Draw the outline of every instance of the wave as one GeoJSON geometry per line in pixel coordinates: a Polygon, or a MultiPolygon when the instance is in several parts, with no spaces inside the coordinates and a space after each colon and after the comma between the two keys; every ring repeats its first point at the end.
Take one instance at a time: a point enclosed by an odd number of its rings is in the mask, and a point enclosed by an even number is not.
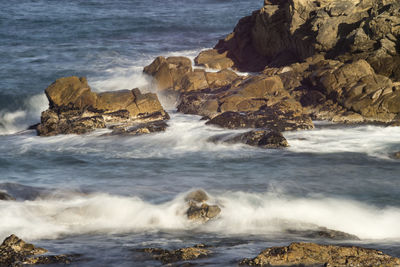
{"type": "Polygon", "coordinates": [[[400,150],[400,127],[387,127],[370,125],[360,126],[337,126],[328,123],[327,125],[322,125],[313,130],[290,132],[285,132],[285,136],[288,140],[290,146],[289,150],[294,152],[309,153],[362,153],[371,156],[384,159],[389,159],[392,153],[400,150]]]}
{"type": "Polygon", "coordinates": [[[21,131],[26,130],[28,126],[39,122],[41,112],[48,108],[48,101],[44,93],[36,95],[30,97],[25,100],[23,105],[20,109],[13,111],[4,110],[0,110],[0,135],[12,134],[21,131]]]}
{"type": "Polygon", "coordinates": [[[194,231],[228,236],[253,235],[270,235],[285,234],[286,229],[312,229],[318,226],[341,231],[352,234],[364,239],[395,239],[400,237],[400,230],[397,225],[400,218],[400,209],[396,207],[380,208],[352,200],[317,197],[297,198],[268,192],[261,194],[242,192],[212,192],[210,201],[220,206],[222,210],[219,216],[205,224],[189,221],[186,216],[187,207],[184,200],[185,192],[169,201],[157,204],[135,197],[129,197],[106,194],[102,193],[82,194],[77,193],[62,197],[50,196],[24,201],[0,201],[0,213],[3,217],[0,221],[0,240],[11,233],[30,240],[34,239],[55,238],[65,235],[90,234],[105,234],[165,231],[194,231]]]}

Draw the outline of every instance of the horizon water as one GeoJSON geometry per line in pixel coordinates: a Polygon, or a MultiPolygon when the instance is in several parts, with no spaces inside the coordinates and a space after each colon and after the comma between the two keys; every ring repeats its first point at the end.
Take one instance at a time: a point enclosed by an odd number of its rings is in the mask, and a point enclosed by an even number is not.
{"type": "Polygon", "coordinates": [[[134,249],[148,247],[178,248],[203,243],[212,246],[213,255],[209,258],[194,261],[205,266],[235,266],[242,258],[253,257],[266,247],[285,245],[295,241],[341,244],[352,244],[378,249],[400,258],[400,163],[389,156],[400,149],[400,127],[364,126],[346,126],[317,121],[314,130],[283,133],[291,147],[281,150],[265,150],[246,146],[208,142],[211,136],[240,132],[206,125],[198,116],[177,113],[173,102],[159,98],[171,116],[167,132],[136,137],[100,136],[106,129],[82,136],[66,135],[42,138],[26,127],[40,121],[40,113],[49,107],[43,90],[58,78],[73,75],[87,77],[92,90],[99,91],[139,88],[154,91],[142,70],[157,56],[183,55],[193,59],[200,51],[211,47],[232,30],[240,18],[261,7],[263,1],[203,0],[194,2],[178,1],[107,0],[73,1],[23,0],[16,3],[0,2],[0,190],[16,197],[17,201],[0,201],[0,240],[13,233],[25,240],[48,249],[53,254],[83,254],[73,266],[158,266],[162,265],[134,249]],[[205,224],[190,223],[185,216],[185,195],[195,189],[204,189],[210,196],[210,201],[221,206],[220,217],[205,224]],[[358,236],[358,241],[338,241],[304,236],[299,232],[324,227],[358,236]],[[297,234],[287,230],[300,230],[297,234]]]}

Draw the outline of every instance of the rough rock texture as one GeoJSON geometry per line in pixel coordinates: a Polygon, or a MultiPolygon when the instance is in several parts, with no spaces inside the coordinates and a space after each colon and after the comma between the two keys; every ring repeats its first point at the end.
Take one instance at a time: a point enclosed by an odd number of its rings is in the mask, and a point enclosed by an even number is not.
{"type": "Polygon", "coordinates": [[[241,143],[252,146],[263,148],[281,148],[288,147],[288,142],[280,132],[269,131],[263,130],[254,130],[235,135],[234,136],[230,135],[220,135],[212,137],[207,141],[215,142],[215,143],[219,142],[230,143],[241,143]]]}
{"type": "Polygon", "coordinates": [[[0,200],[7,200],[5,201],[15,200],[15,198],[8,194],[4,192],[1,192],[0,190],[0,200]]]}
{"type": "Polygon", "coordinates": [[[60,255],[38,256],[34,256],[37,255],[43,254],[47,252],[47,250],[42,248],[36,247],[33,245],[25,242],[14,235],[10,235],[12,236],[7,237],[0,246],[0,267],[4,267],[19,266],[30,264],[43,264],[66,263],[70,263],[72,258],[76,256],[70,255],[60,255]]]}
{"type": "Polygon", "coordinates": [[[41,123],[37,128],[38,135],[44,136],[48,136],[60,134],[83,134],[99,128],[105,128],[114,125],[118,125],[121,127],[130,127],[142,123],[165,120],[169,118],[167,113],[163,109],[156,95],[152,93],[142,94],[139,89],[114,91],[110,92],[96,93],[92,92],[85,78],[79,78],[73,76],[59,79],[47,88],[45,92],[50,104],[49,109],[43,112],[41,118],[41,123]]]}
{"type": "Polygon", "coordinates": [[[218,216],[221,211],[220,207],[216,205],[210,205],[205,203],[209,198],[207,194],[202,190],[197,190],[190,193],[185,197],[185,202],[186,200],[188,205],[188,209],[186,212],[188,219],[199,222],[205,222],[218,216]]]}
{"type": "MultiPolygon", "coordinates": [[[[315,119],[321,119],[344,123],[382,122],[393,125],[400,125],[400,2],[395,0],[276,0],[267,0],[261,9],[240,20],[232,33],[218,43],[214,49],[201,52],[195,61],[199,65],[222,69],[231,67],[244,71],[259,71],[268,76],[280,76],[284,89],[303,106],[304,113],[315,119]],[[228,64],[221,64],[217,62],[231,62],[228,64]]],[[[204,110],[204,115],[215,113],[216,104],[205,95],[206,102],[191,94],[182,111],[204,110]],[[196,104],[187,104],[192,99],[196,104]]]]}
{"type": "Polygon", "coordinates": [[[384,254],[380,251],[358,247],[350,247],[327,245],[322,245],[311,243],[293,243],[286,247],[275,247],[269,248],[263,251],[256,257],[252,259],[243,259],[240,264],[244,264],[254,266],[299,266],[297,265],[306,266],[361,266],[365,267],[368,266],[400,266],[400,259],[384,254]]]}
{"type": "Polygon", "coordinates": [[[163,264],[167,264],[176,262],[194,260],[202,257],[206,257],[211,254],[210,250],[206,249],[203,244],[201,244],[191,247],[183,248],[175,250],[169,250],[158,248],[147,248],[140,250],[147,253],[152,255],[154,259],[161,261],[163,264]]]}

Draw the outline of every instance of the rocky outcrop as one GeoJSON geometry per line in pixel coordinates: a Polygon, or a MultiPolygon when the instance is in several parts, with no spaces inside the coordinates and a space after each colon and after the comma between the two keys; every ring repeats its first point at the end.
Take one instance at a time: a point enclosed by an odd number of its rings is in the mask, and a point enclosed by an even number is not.
{"type": "Polygon", "coordinates": [[[60,134],[82,134],[87,133],[96,129],[117,126],[120,128],[129,128],[137,125],[141,123],[145,123],[165,120],[169,118],[168,114],[164,111],[158,99],[156,94],[150,93],[142,94],[139,89],[114,91],[110,92],[96,93],[92,92],[85,78],[71,77],[59,79],[47,88],[45,92],[50,104],[49,109],[43,112],[41,118],[41,123],[37,127],[38,135],[45,136],[50,136],[60,134]]]}
{"type": "MultiPolygon", "coordinates": [[[[393,0],[333,0],[329,1],[277,0],[267,0],[261,9],[256,11],[251,15],[240,20],[232,33],[210,50],[202,51],[194,61],[197,65],[220,69],[232,68],[244,71],[263,72],[254,76],[280,77],[285,92],[301,104],[304,116],[343,123],[355,123],[380,122],[392,125],[400,125],[400,115],[400,2],[393,0]]],[[[212,117],[223,111],[222,103],[228,99],[204,93],[198,96],[199,90],[182,96],[180,108],[182,112],[192,113],[212,117]]],[[[260,106],[254,97],[250,104],[246,102],[242,103],[238,109],[244,113],[248,107],[256,108],[260,106]]],[[[237,101],[244,100],[235,95],[224,104],[232,110],[237,101]]],[[[219,90],[227,92],[231,90],[221,86],[219,90]]],[[[231,86],[239,81],[232,81],[231,86]]],[[[293,121],[289,117],[285,121],[293,121]]]]}
{"type": "Polygon", "coordinates": [[[153,258],[160,261],[164,264],[167,264],[176,262],[193,260],[209,256],[211,253],[211,251],[205,248],[204,244],[200,244],[192,247],[183,248],[175,250],[169,250],[158,248],[147,248],[138,250],[144,252],[151,254],[153,258]]]}
{"type": "Polygon", "coordinates": [[[10,235],[12,236],[7,237],[0,246],[0,267],[7,267],[37,264],[47,264],[66,263],[70,263],[73,259],[79,255],[57,255],[39,256],[35,256],[48,252],[47,250],[33,245],[25,242],[14,235],[10,235]]]}
{"type": "Polygon", "coordinates": [[[197,190],[190,193],[185,197],[185,201],[187,202],[188,208],[186,212],[188,219],[193,221],[200,222],[205,222],[216,217],[220,214],[221,210],[219,206],[215,205],[210,205],[205,202],[209,199],[207,194],[202,190],[197,190]]]}
{"type": "Polygon", "coordinates": [[[254,266],[316,266],[314,265],[343,267],[346,266],[400,266],[400,259],[387,255],[380,251],[352,246],[347,247],[345,246],[322,245],[311,243],[293,243],[286,247],[275,247],[269,248],[263,251],[256,257],[252,259],[243,259],[240,264],[254,266]]]}

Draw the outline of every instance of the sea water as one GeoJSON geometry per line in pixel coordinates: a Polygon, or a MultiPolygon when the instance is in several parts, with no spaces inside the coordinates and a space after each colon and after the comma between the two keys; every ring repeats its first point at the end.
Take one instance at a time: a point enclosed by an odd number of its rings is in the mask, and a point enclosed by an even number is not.
{"type": "Polygon", "coordinates": [[[160,247],[171,249],[202,243],[212,246],[213,257],[197,261],[208,266],[235,266],[241,258],[254,256],[267,246],[286,245],[294,241],[360,245],[380,249],[395,256],[400,256],[400,163],[389,156],[400,149],[400,127],[344,126],[317,121],[315,130],[284,132],[291,147],[281,150],[265,150],[246,146],[210,142],[209,137],[240,132],[209,126],[198,116],[178,114],[173,103],[160,99],[172,117],[166,132],[135,137],[101,136],[106,129],[86,135],[65,135],[42,138],[26,127],[40,121],[40,113],[49,106],[43,90],[57,78],[74,75],[87,77],[92,88],[95,92],[139,88],[152,91],[149,78],[141,70],[157,56],[183,55],[193,59],[200,51],[211,47],[232,30],[239,19],[262,7],[262,1],[201,0],[197,1],[89,0],[60,1],[55,0],[0,1],[0,190],[16,197],[17,201],[0,201],[0,240],[12,234],[49,249],[52,253],[81,254],[80,261],[72,264],[78,266],[156,266],[161,264],[135,250],[146,247],[160,247]],[[201,224],[187,221],[184,196],[194,189],[203,189],[209,194],[211,203],[219,205],[222,211],[217,219],[201,224]],[[315,239],[287,230],[311,230],[323,227],[359,236],[360,241],[335,241],[321,238],[315,239]]]}

